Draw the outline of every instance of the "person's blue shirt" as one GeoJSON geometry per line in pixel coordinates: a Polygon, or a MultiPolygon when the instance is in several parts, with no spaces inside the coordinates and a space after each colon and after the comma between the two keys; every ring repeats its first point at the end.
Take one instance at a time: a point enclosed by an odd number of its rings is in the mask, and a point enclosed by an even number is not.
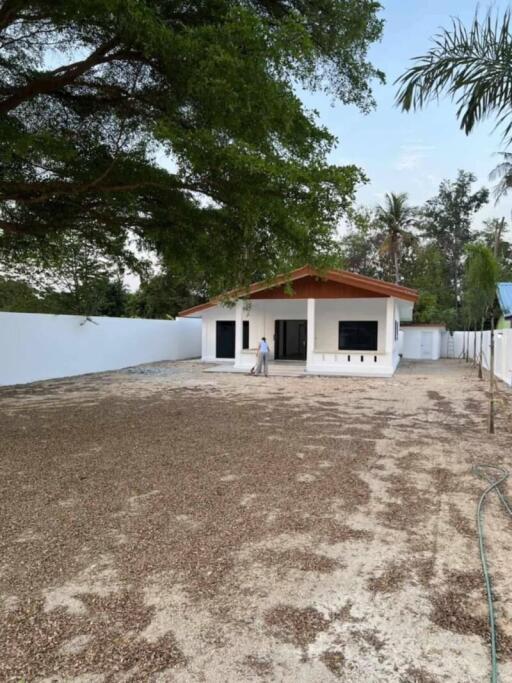
{"type": "Polygon", "coordinates": [[[267,353],[269,352],[269,347],[268,343],[264,340],[261,340],[259,344],[259,348],[258,349],[260,352],[267,353]]]}

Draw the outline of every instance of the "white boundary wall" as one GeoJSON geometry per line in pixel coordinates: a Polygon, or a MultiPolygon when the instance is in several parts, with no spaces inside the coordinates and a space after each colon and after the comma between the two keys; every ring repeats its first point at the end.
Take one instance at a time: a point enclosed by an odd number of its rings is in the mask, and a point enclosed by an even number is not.
{"type": "Polygon", "coordinates": [[[82,316],[0,312],[0,385],[20,384],[41,380],[117,369],[149,362],[201,357],[201,320],[180,318],[173,321],[122,318],[92,317],[93,322],[88,321],[82,316]]]}
{"type": "MultiPolygon", "coordinates": [[[[512,329],[495,330],[495,365],[494,369],[496,376],[510,386],[512,386],[512,329]]],[[[449,355],[455,358],[461,358],[469,335],[469,357],[473,360],[474,350],[474,337],[476,333],[476,359],[479,360],[480,346],[480,332],[470,332],[469,334],[459,331],[453,333],[453,352],[449,355]]],[[[490,331],[484,331],[483,336],[483,366],[489,370],[490,354],[490,331]]],[[[442,347],[444,357],[448,356],[448,341],[449,333],[445,332],[442,347]]]]}

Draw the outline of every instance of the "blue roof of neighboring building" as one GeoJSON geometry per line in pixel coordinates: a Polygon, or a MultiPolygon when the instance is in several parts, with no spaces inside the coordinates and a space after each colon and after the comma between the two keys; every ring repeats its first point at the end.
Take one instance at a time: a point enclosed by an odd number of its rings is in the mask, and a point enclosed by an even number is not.
{"type": "Polygon", "coordinates": [[[512,318],[512,282],[503,282],[497,284],[497,293],[500,305],[500,307],[505,318],[512,318]]]}

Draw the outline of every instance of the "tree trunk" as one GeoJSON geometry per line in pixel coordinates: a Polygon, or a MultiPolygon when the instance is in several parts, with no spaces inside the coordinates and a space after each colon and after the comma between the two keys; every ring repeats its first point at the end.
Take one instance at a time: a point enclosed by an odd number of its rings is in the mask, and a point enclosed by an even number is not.
{"type": "Polygon", "coordinates": [[[489,414],[489,433],[493,434],[495,430],[494,425],[494,414],[495,410],[494,401],[494,386],[495,382],[494,377],[494,315],[491,315],[491,328],[490,351],[490,365],[489,369],[490,381],[490,391],[489,414]]]}
{"type": "MultiPolygon", "coordinates": [[[[466,350],[466,330],[464,325],[463,332],[463,341],[462,356],[463,360],[465,358],[466,350]]],[[[460,356],[459,357],[460,359],[460,356]]]]}
{"type": "Polygon", "coordinates": [[[481,320],[480,339],[479,364],[478,367],[478,375],[479,379],[483,379],[483,373],[482,369],[483,361],[483,336],[484,324],[484,320],[483,316],[481,320]]]}
{"type": "Polygon", "coordinates": [[[466,347],[465,360],[467,364],[469,361],[469,352],[470,332],[470,324],[468,321],[468,326],[466,334],[466,347]]]}
{"type": "Polygon", "coordinates": [[[398,244],[395,245],[394,254],[394,262],[395,278],[395,282],[396,284],[400,284],[399,260],[398,244]]]}

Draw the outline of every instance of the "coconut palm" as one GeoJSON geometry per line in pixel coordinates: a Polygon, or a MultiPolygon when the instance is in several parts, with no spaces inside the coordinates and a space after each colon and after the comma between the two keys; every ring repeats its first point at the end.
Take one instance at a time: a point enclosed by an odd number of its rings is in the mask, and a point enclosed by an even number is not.
{"type": "Polygon", "coordinates": [[[496,203],[512,188],[512,153],[502,152],[501,155],[503,159],[492,171],[489,176],[490,180],[494,181],[498,181],[493,189],[496,203]]]}
{"type": "Polygon", "coordinates": [[[493,114],[497,119],[496,125],[503,128],[503,136],[507,143],[512,142],[512,36],[510,31],[511,13],[507,10],[500,21],[499,15],[494,20],[489,13],[482,21],[476,16],[468,29],[458,19],[454,20],[451,29],[444,29],[433,39],[434,45],[426,54],[415,58],[414,63],[397,81],[400,87],[397,96],[397,104],[406,111],[422,107],[431,100],[436,100],[445,92],[458,104],[457,116],[462,129],[468,134],[476,124],[493,114]]]}
{"type": "Polygon", "coordinates": [[[385,197],[384,205],[378,206],[376,212],[377,222],[383,227],[385,236],[380,248],[381,252],[389,254],[393,258],[395,282],[399,285],[400,279],[400,261],[402,244],[409,242],[414,238],[410,230],[413,223],[415,215],[415,209],[407,204],[408,196],[406,193],[387,193],[385,197]]]}

